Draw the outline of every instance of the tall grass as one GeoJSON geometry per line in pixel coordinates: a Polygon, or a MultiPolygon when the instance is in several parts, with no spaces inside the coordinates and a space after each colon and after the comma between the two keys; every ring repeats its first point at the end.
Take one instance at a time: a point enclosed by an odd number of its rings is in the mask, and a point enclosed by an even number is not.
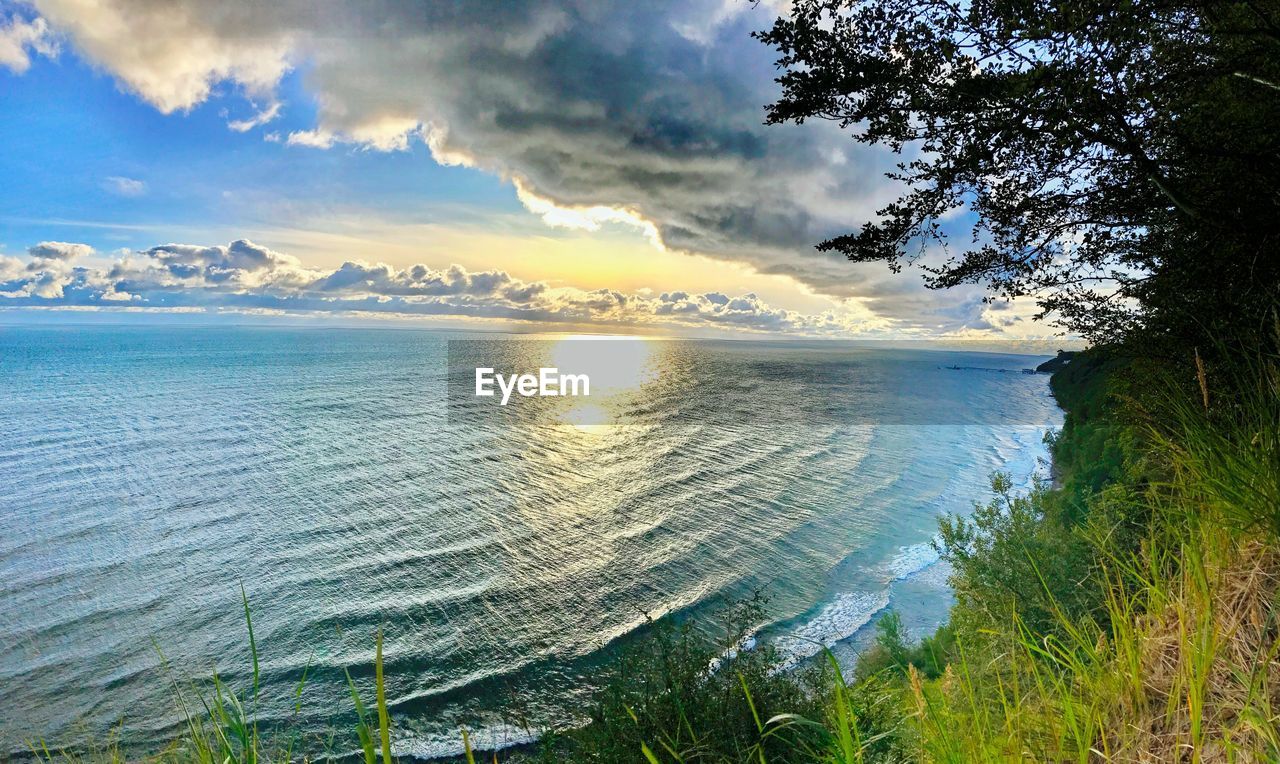
{"type": "MultiPolygon", "coordinates": [[[[980,551],[1024,549],[1027,567],[1037,572],[1039,594],[1010,596],[1010,621],[976,618],[981,626],[961,636],[970,643],[940,682],[911,681],[915,705],[912,720],[921,759],[929,761],[1276,761],[1280,753],[1280,635],[1277,596],[1280,591],[1280,553],[1278,549],[1280,393],[1274,362],[1250,367],[1251,377],[1210,396],[1202,367],[1194,396],[1168,395],[1146,410],[1142,428],[1144,472],[1120,497],[1130,516],[1148,518],[1145,533],[1137,549],[1115,542],[1116,507],[1098,513],[1079,526],[1062,529],[1087,547],[1095,560],[1071,586],[1039,575],[1042,559],[1030,553],[1048,515],[1023,525],[1011,520],[993,524],[995,536],[980,551]],[[1070,590],[1082,587],[1099,592],[1100,607],[1078,610],[1070,590]],[[1018,610],[1027,607],[1052,616],[1032,627],[1018,610]]],[[[986,570],[961,559],[964,573],[986,570]]],[[[1052,496],[1032,496],[1032,502],[1051,503],[1052,496]]]]}
{"type": "MultiPolygon", "coordinates": [[[[162,670],[170,679],[174,702],[182,714],[182,730],[178,737],[157,753],[141,756],[126,751],[121,742],[120,730],[116,730],[105,742],[78,748],[50,748],[45,741],[37,739],[27,742],[33,758],[41,762],[75,764],[105,762],[112,764],[141,760],[163,764],[270,764],[309,760],[313,752],[296,750],[297,737],[285,734],[273,739],[265,739],[259,730],[258,707],[260,684],[259,654],[248,597],[241,586],[243,613],[250,651],[250,682],[248,687],[238,691],[228,686],[215,670],[209,687],[203,690],[190,685],[184,690],[158,644],[156,648],[162,670]]],[[[355,734],[366,764],[376,764],[373,736],[376,731],[381,743],[382,764],[391,764],[390,717],[387,707],[383,671],[382,633],[379,629],[375,638],[376,727],[372,725],[359,691],[348,673],[347,678],[357,720],[355,734]]],[[[301,699],[309,671],[305,669],[293,692],[295,717],[301,709],[301,699]]]]}

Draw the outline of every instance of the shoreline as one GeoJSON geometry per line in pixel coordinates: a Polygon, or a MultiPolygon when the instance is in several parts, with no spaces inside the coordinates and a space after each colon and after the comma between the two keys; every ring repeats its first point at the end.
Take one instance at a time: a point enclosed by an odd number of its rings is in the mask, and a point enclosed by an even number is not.
{"type": "MultiPolygon", "coordinates": [[[[813,633],[821,637],[833,630],[844,632],[836,639],[824,642],[836,646],[854,644],[874,633],[873,625],[889,606],[896,605],[894,592],[902,585],[916,578],[929,575],[926,571],[937,565],[937,559],[927,559],[927,547],[936,529],[936,512],[968,510],[968,505],[942,504],[930,509],[936,497],[954,497],[959,492],[977,488],[985,479],[988,469],[1013,469],[1017,474],[1033,468],[1036,458],[1041,452],[1037,436],[993,439],[985,437],[986,425],[967,427],[949,425],[941,428],[949,433],[941,443],[948,443],[947,447],[938,451],[956,455],[955,462],[979,465],[972,470],[961,471],[944,462],[937,463],[937,469],[929,471],[928,476],[914,483],[904,481],[905,490],[898,487],[901,477],[895,466],[901,463],[901,475],[910,474],[913,466],[908,452],[932,441],[936,434],[892,426],[882,428],[888,432],[903,432],[885,441],[887,448],[873,447],[866,452],[878,454],[878,466],[869,466],[869,474],[881,476],[869,483],[875,501],[864,504],[859,494],[842,493],[844,507],[829,505],[825,493],[820,501],[811,501],[807,494],[792,492],[785,497],[789,504],[811,512],[822,509],[816,516],[828,519],[826,524],[801,523],[796,527],[805,528],[805,540],[815,536],[814,527],[850,527],[845,516],[848,506],[854,507],[858,517],[872,518],[882,534],[872,543],[864,547],[861,540],[834,553],[845,555],[831,563],[829,568],[814,568],[828,571],[830,587],[825,594],[808,588],[797,588],[790,591],[799,593],[781,612],[792,612],[792,607],[798,599],[801,605],[812,603],[808,608],[791,616],[771,621],[766,628],[789,622],[789,630],[801,629],[824,619],[837,625],[828,628],[827,624],[813,625],[813,633]],[[925,510],[917,515],[922,527],[928,525],[931,533],[922,536],[912,524],[885,526],[876,514],[886,508],[898,512],[900,507],[911,506],[925,510]],[[878,570],[872,577],[873,581],[865,587],[856,575],[853,587],[847,587],[849,570],[834,572],[841,568],[859,567],[856,561],[862,559],[878,560],[870,566],[878,570]],[[981,444],[982,449],[970,455],[970,443],[981,444]],[[896,469],[886,470],[885,464],[893,465],[896,469]],[[1026,464],[1025,469],[1013,465],[1026,464]],[[981,473],[979,480],[971,479],[981,473]]],[[[458,752],[459,746],[436,748],[436,742],[453,740],[446,729],[444,736],[434,736],[431,729],[424,729],[423,744],[418,746],[411,740],[408,745],[425,753],[411,755],[420,760],[447,760],[458,752]]],[[[506,742],[527,736],[507,725],[500,724],[498,714],[493,714],[490,734],[482,729],[476,743],[484,743],[486,738],[502,741],[486,750],[507,750],[532,743],[528,742],[506,742]]],[[[844,457],[862,447],[855,443],[856,448],[836,448],[820,443],[824,462],[835,462],[833,466],[841,475],[852,476],[852,482],[843,486],[835,484],[840,490],[857,485],[859,470],[844,457]]],[[[324,726],[324,716],[339,719],[342,697],[331,703],[326,695],[316,695],[309,685],[308,694],[315,698],[326,698],[323,702],[311,701],[307,717],[320,720],[319,728],[324,726]]],[[[431,710],[437,703],[426,705],[405,703],[402,707],[410,711],[404,718],[427,722],[442,719],[448,719],[454,714],[440,714],[431,710]]],[[[299,650],[286,641],[279,657],[273,657],[273,661],[285,664],[294,663],[300,669],[305,650],[299,650]]],[[[241,623],[238,628],[225,629],[216,638],[231,640],[232,649],[239,649],[243,635],[241,623]]],[[[917,601],[928,602],[937,612],[946,612],[947,595],[917,601]]],[[[850,444],[850,435],[837,427],[832,434],[832,442],[850,444]]],[[[425,664],[414,664],[414,668],[405,672],[406,677],[422,677],[426,682],[429,671],[416,668],[425,664]]],[[[809,665],[815,651],[792,660],[794,666],[809,665]]],[[[199,514],[200,502],[182,503],[181,509],[199,514]]],[[[270,615],[280,612],[270,609],[269,599],[263,614],[270,615]]],[[[813,440],[812,436],[801,433],[800,438],[804,443],[813,440]]],[[[183,667],[183,676],[203,676],[197,667],[196,673],[188,674],[183,667]]],[[[1019,389],[1032,390],[1039,386],[1026,386],[1019,381],[1019,389]]],[[[132,718],[145,720],[145,716],[135,710],[132,718]]],[[[234,681],[240,681],[244,677],[233,672],[234,681]]],[[[1038,434],[1045,427],[1036,425],[1033,430],[1038,434]]],[[[828,483],[817,484],[814,489],[824,489],[828,483]]],[[[165,516],[168,522],[174,522],[171,512],[165,516]]],[[[944,620],[931,620],[930,626],[935,626],[944,620]]],[[[759,469],[759,475],[770,474],[767,469],[759,469]]],[[[746,528],[746,523],[736,522],[731,524],[746,528]]],[[[477,692],[475,697],[485,699],[483,692],[477,692]]],[[[802,454],[808,454],[808,448],[797,450],[802,454]]],[[[227,656],[232,654],[224,651],[216,654],[227,656]]],[[[250,586],[250,595],[255,594],[255,588],[250,586]]],[[[232,474],[250,474],[242,470],[232,474]]],[[[273,618],[263,617],[268,624],[273,618]]],[[[771,570],[783,570],[779,565],[771,570]]],[[[21,745],[15,749],[22,753],[21,745]]]]}
{"type": "MultiPolygon", "coordinates": [[[[869,612],[851,634],[827,645],[837,657],[846,675],[850,675],[863,649],[873,641],[875,626],[880,617],[895,609],[894,587],[927,574],[946,562],[934,552],[933,559],[921,565],[895,571],[896,564],[907,558],[909,551],[932,547],[937,535],[928,541],[898,547],[898,554],[878,567],[896,574],[887,580],[883,603],[869,612]]],[[[1028,493],[1041,465],[1048,467],[1050,481],[1057,479],[1052,446],[1038,438],[1036,443],[1022,446],[1039,449],[1033,458],[1028,460],[1031,470],[1016,487],[1020,496],[1028,493]]],[[[481,736],[471,732],[472,749],[475,753],[530,752],[538,746],[542,733],[530,734],[530,740],[505,745],[482,747],[476,744],[481,736]]],[[[753,649],[759,635],[774,626],[818,613],[831,606],[842,596],[856,597],[863,596],[870,597],[873,593],[864,591],[839,593],[836,599],[819,602],[804,614],[760,627],[746,638],[753,643],[747,649],[753,649]]],[[[930,635],[949,622],[952,600],[950,583],[943,583],[945,593],[939,592],[946,600],[943,616],[918,633],[913,629],[912,639],[930,635]]],[[[457,753],[430,755],[401,754],[424,764],[454,764],[465,761],[460,749],[457,753]]],[[[816,650],[811,654],[784,662],[779,671],[786,674],[793,674],[820,658],[821,650],[816,650]]],[[[1062,421],[1056,426],[1034,426],[1039,434],[1061,431],[1062,421]]],[[[1065,410],[1050,386],[1049,391],[1059,411],[1065,415],[1065,410]]],[[[779,635],[771,635],[772,640],[780,639],[779,635]]],[[[806,618],[801,625],[811,623],[806,618]]],[[[578,729],[573,726],[559,729],[578,729]]]]}

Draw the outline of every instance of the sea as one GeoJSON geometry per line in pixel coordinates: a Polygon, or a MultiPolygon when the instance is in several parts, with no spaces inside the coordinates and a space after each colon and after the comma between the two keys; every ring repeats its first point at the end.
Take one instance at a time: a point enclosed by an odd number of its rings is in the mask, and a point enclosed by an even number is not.
{"type": "Polygon", "coordinates": [[[260,673],[255,712],[265,725],[304,731],[300,745],[346,754],[356,745],[348,677],[371,700],[375,639],[381,631],[396,755],[426,759],[458,754],[464,726],[480,748],[526,743],[544,729],[581,723],[593,688],[611,655],[661,617],[711,624],[727,604],[762,592],[767,611],[746,645],[773,644],[787,667],[803,665],[828,645],[849,660],[872,636],[875,618],[893,608],[917,637],[944,622],[952,597],[935,542],[939,517],[990,500],[990,475],[1007,471],[1021,492],[1048,474],[1044,436],[1062,424],[1045,375],[1022,372],[1049,357],[1043,350],[828,341],[635,339],[455,332],[388,327],[140,325],[0,326],[0,758],[21,755],[31,740],[74,746],[116,735],[131,750],[155,750],[181,731],[184,716],[215,681],[250,695],[254,670],[244,604],[248,600],[260,673]],[[595,398],[512,418],[494,399],[467,393],[473,365],[491,353],[596,363],[595,398]]]}

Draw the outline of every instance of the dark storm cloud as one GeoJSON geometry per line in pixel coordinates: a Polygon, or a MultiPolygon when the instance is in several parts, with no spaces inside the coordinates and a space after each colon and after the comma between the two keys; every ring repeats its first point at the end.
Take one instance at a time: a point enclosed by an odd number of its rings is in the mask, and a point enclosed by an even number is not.
{"type": "Polygon", "coordinates": [[[775,97],[771,53],[749,37],[749,31],[769,24],[777,8],[746,2],[527,0],[500,3],[259,1],[232,5],[194,0],[33,0],[33,7],[86,56],[166,113],[187,109],[207,99],[216,83],[232,81],[260,107],[259,118],[237,122],[233,129],[251,130],[281,111],[274,89],[290,66],[305,66],[304,83],[318,103],[315,126],[285,137],[298,151],[347,143],[388,151],[426,140],[439,161],[473,166],[515,181],[533,210],[540,199],[562,207],[610,207],[647,223],[664,246],[747,264],[763,273],[785,275],[826,296],[871,300],[882,317],[931,326],[943,318],[934,312],[969,304],[966,296],[903,301],[879,298],[883,280],[813,248],[815,242],[858,226],[896,192],[882,176],[894,159],[882,151],[860,147],[829,123],[765,127],[763,106],[775,97]]]}

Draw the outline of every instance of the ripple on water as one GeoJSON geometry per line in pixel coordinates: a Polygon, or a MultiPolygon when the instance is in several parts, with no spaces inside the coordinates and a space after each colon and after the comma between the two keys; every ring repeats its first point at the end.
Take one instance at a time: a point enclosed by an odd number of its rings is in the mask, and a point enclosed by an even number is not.
{"type": "MultiPolygon", "coordinates": [[[[262,662],[264,715],[280,719],[292,713],[292,693],[304,668],[309,672],[300,719],[306,729],[349,728],[347,671],[368,688],[375,629],[387,633],[388,693],[410,734],[399,743],[414,756],[456,754],[462,722],[483,747],[527,740],[524,729],[474,723],[519,710],[536,722],[575,717],[607,646],[638,628],[646,613],[708,616],[725,600],[765,587],[779,646],[791,665],[859,632],[889,604],[895,582],[939,568],[927,542],[940,511],[963,511],[985,496],[985,473],[1002,465],[1019,475],[1043,452],[1036,428],[850,425],[866,416],[807,419],[796,412],[830,411],[832,391],[853,390],[864,409],[896,404],[879,380],[905,378],[943,400],[971,391],[980,405],[1024,406],[1030,421],[1058,422],[1043,376],[941,372],[933,354],[858,352],[751,343],[672,343],[660,349],[694,386],[661,385],[630,403],[645,424],[587,432],[571,427],[458,427],[444,417],[445,335],[418,331],[83,327],[0,331],[0,559],[0,670],[10,726],[69,743],[83,730],[103,732],[124,717],[140,736],[161,736],[175,724],[169,680],[153,648],[161,645],[174,673],[204,681],[216,670],[234,688],[251,681],[239,586],[250,598],[262,662]],[[691,411],[717,411],[722,391],[735,392],[734,426],[691,420],[691,411]]],[[[3,738],[0,755],[22,743],[3,738]]]]}

